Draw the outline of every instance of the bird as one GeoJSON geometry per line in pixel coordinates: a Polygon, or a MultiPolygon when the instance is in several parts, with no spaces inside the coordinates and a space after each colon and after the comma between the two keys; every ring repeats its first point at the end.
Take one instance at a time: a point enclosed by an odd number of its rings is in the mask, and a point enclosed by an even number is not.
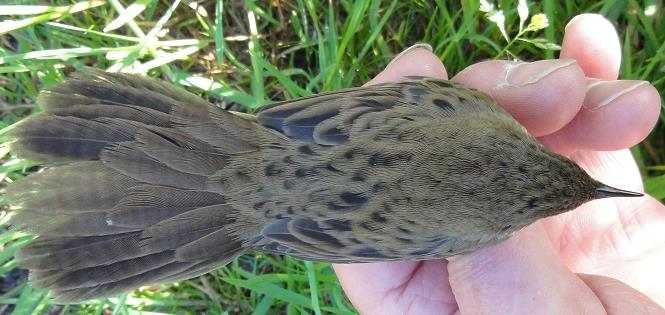
{"type": "Polygon", "coordinates": [[[29,282],[34,286],[48,289],[56,302],[76,302],[112,296],[149,284],[174,282],[199,276],[222,266],[241,255],[255,251],[286,255],[306,260],[339,263],[442,259],[471,252],[500,242],[536,220],[569,211],[589,201],[609,197],[638,197],[642,194],[611,187],[592,178],[573,161],[544,147],[487,94],[451,81],[425,77],[405,77],[402,81],[340,90],[269,104],[252,115],[228,112],[175,85],[134,74],[113,73],[89,68],[74,73],[64,82],[40,91],[37,101],[43,111],[15,125],[5,136],[12,140],[11,151],[18,157],[41,162],[45,169],[7,186],[5,196],[11,205],[10,227],[37,236],[15,255],[19,265],[30,270],[29,282]]]}

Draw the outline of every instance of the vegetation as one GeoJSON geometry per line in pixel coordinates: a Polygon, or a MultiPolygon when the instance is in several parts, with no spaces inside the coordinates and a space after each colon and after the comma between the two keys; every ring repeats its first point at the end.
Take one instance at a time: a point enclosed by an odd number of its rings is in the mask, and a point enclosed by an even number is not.
{"type": "MultiPolygon", "coordinates": [[[[658,1],[558,1],[548,0],[537,3],[506,1],[493,3],[464,0],[459,3],[443,1],[311,0],[180,1],[136,0],[49,1],[47,5],[39,6],[20,0],[14,5],[0,5],[0,69],[0,128],[6,128],[40,109],[34,102],[39,90],[63,80],[68,72],[85,65],[118,71],[132,71],[168,80],[198,94],[223,108],[251,111],[269,102],[362,84],[380,71],[398,52],[416,42],[429,42],[452,75],[476,61],[491,58],[510,58],[536,60],[556,57],[566,23],[575,15],[586,12],[601,13],[613,22],[618,29],[623,48],[622,78],[648,80],[662,93],[665,89],[665,19],[658,1]]],[[[65,314],[135,314],[139,312],[196,314],[200,313],[219,314],[318,313],[353,314],[355,310],[346,299],[330,266],[259,253],[241,257],[228,266],[204,276],[172,285],[153,286],[116,298],[66,306],[51,305],[44,291],[25,285],[26,272],[17,268],[12,256],[32,237],[0,227],[0,312],[65,314]]],[[[640,164],[648,191],[662,200],[665,194],[665,113],[649,138],[632,149],[640,164]]],[[[0,176],[2,186],[38,169],[34,162],[13,158],[5,142],[0,147],[0,176]]],[[[7,221],[6,211],[0,210],[0,223],[7,221]]],[[[7,206],[0,196],[0,205],[7,206]]]]}

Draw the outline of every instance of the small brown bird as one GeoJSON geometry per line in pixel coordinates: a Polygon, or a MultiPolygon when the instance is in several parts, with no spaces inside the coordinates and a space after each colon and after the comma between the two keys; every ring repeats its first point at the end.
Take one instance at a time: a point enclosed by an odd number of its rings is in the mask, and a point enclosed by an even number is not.
{"type": "Polygon", "coordinates": [[[31,269],[30,281],[36,287],[49,288],[57,301],[71,302],[113,295],[150,283],[172,282],[197,276],[226,264],[236,256],[255,250],[284,254],[308,260],[342,263],[446,258],[500,242],[519,229],[539,219],[565,212],[595,198],[638,196],[642,194],[615,189],[594,180],[572,161],[545,148],[487,95],[452,82],[412,76],[405,81],[337,91],[274,104],[261,110],[256,116],[230,114],[211,105],[192,94],[162,82],[131,75],[90,70],[41,93],[38,100],[44,112],[24,121],[7,134],[15,140],[12,147],[17,156],[44,162],[49,168],[7,187],[6,197],[16,209],[11,220],[13,227],[39,236],[16,257],[23,267],[31,269]]]}

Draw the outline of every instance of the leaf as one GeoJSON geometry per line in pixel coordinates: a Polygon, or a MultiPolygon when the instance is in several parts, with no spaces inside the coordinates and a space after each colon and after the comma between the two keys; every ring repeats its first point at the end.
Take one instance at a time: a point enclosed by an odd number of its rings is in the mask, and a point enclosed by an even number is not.
{"type": "Polygon", "coordinates": [[[541,49],[548,50],[561,50],[561,46],[551,42],[544,38],[526,39],[522,38],[518,38],[518,40],[525,42],[531,43],[533,45],[541,49]]]}

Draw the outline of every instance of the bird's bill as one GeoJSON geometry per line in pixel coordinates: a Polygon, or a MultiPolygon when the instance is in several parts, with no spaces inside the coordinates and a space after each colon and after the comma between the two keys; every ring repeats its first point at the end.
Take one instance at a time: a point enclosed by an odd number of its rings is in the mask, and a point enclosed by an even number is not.
{"type": "Polygon", "coordinates": [[[595,189],[596,194],[596,198],[622,197],[640,197],[645,195],[642,193],[629,191],[616,188],[603,184],[603,185],[595,189]]]}

